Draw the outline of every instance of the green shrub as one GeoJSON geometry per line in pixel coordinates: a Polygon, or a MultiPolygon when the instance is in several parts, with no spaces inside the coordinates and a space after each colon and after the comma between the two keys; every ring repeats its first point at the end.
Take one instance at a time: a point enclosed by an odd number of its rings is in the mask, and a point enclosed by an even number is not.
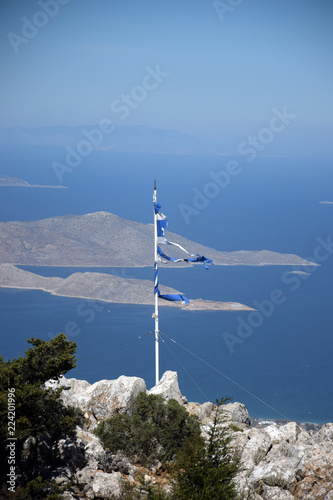
{"type": "Polygon", "coordinates": [[[146,466],[153,465],[160,461],[164,465],[174,457],[176,453],[180,450],[187,439],[192,439],[200,433],[197,417],[190,415],[176,400],[170,400],[165,404],[162,397],[141,392],[135,400],[132,406],[131,414],[118,414],[100,423],[94,432],[102,441],[104,448],[108,448],[113,453],[122,452],[130,458],[146,466]]]}

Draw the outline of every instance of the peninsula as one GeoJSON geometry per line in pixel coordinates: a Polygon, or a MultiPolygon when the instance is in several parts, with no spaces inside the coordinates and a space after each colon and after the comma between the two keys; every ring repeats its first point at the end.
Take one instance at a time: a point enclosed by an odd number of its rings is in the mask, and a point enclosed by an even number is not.
{"type": "MultiPolygon", "coordinates": [[[[54,277],[45,277],[26,271],[22,270],[11,264],[0,264],[0,287],[21,289],[40,290],[51,293],[53,295],[94,300],[116,303],[121,303],[143,305],[154,305],[153,282],[148,280],[122,278],[111,274],[91,272],[75,273],[66,278],[54,277]]],[[[164,300],[159,301],[161,306],[167,306],[176,307],[191,311],[198,310],[218,310],[231,311],[254,310],[246,305],[235,302],[222,302],[198,299],[193,299],[186,307],[180,303],[171,302],[164,300]]],[[[180,292],[170,287],[160,286],[161,293],[179,294],[180,292]]]]}

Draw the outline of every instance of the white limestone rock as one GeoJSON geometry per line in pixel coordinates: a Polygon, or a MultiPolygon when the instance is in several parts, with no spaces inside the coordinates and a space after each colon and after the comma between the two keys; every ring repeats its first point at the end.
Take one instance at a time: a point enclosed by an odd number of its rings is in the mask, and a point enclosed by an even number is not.
{"type": "Polygon", "coordinates": [[[140,392],[146,392],[146,385],[143,379],[136,377],[130,377],[122,376],[115,380],[103,380],[95,383],[88,389],[90,396],[87,406],[87,413],[92,423],[91,428],[93,428],[99,422],[110,417],[118,412],[123,413],[130,411],[134,400],[140,392]]]}
{"type": "MultiPolygon", "coordinates": [[[[282,425],[273,421],[262,422],[255,427],[249,428],[250,417],[244,405],[240,403],[230,403],[219,408],[225,418],[225,424],[232,435],[232,447],[239,452],[241,459],[241,471],[236,475],[235,482],[242,498],[251,498],[257,500],[291,500],[295,498],[306,500],[333,500],[333,423],[326,424],[317,431],[306,431],[304,426],[291,422],[282,425]],[[235,432],[231,424],[235,425],[241,429],[235,432]]],[[[76,473],[77,480],[83,484],[85,498],[90,499],[98,498],[119,497],[121,479],[132,477],[137,473],[136,467],[130,468],[130,462],[116,468],[114,462],[122,457],[108,455],[104,450],[99,439],[91,431],[101,421],[117,413],[130,412],[135,398],[140,392],[147,392],[145,383],[141,378],[120,376],[117,380],[102,380],[92,385],[85,381],[60,377],[59,382],[49,381],[45,386],[54,388],[63,387],[62,398],[65,404],[81,408],[86,416],[86,429],[77,429],[77,446],[66,440],[59,440],[59,452],[65,463],[80,450],[84,448],[87,465],[76,473]]],[[[189,413],[197,415],[200,421],[202,434],[206,434],[212,424],[212,411],[215,406],[211,403],[187,403],[180,391],[176,372],[167,371],[157,385],[147,393],[161,395],[165,400],[174,399],[183,404],[189,413]]],[[[37,445],[28,437],[23,448],[23,456],[29,458],[32,448],[37,445]]],[[[62,485],[66,477],[67,472],[63,466],[55,477],[62,485]]],[[[39,453],[47,452],[46,445],[42,442],[39,447],[39,453]]]]}
{"type": "Polygon", "coordinates": [[[60,377],[59,381],[49,381],[44,385],[48,388],[56,389],[62,386],[63,390],[60,396],[65,404],[81,408],[85,416],[87,428],[91,431],[101,421],[110,417],[117,412],[124,413],[130,410],[134,400],[139,393],[146,391],[146,385],[143,379],[136,377],[130,377],[122,376],[115,380],[101,380],[92,385],[86,381],[73,379],[67,379],[64,377],[60,377]]]}
{"type": "Polygon", "coordinates": [[[289,489],[296,483],[295,470],[297,463],[297,459],[290,459],[281,457],[280,459],[258,465],[252,472],[249,478],[254,488],[258,487],[262,482],[269,486],[276,486],[285,489],[289,489]]]}
{"type": "Polygon", "coordinates": [[[234,403],[230,403],[220,406],[219,410],[226,419],[226,420],[231,422],[237,425],[241,428],[250,426],[251,422],[250,416],[244,404],[236,402],[234,403]]]}
{"type": "Polygon", "coordinates": [[[121,488],[122,476],[120,472],[116,472],[108,473],[93,469],[88,466],[77,472],[76,477],[79,484],[83,485],[84,497],[89,500],[94,500],[98,498],[104,499],[107,498],[119,498],[121,494],[121,488]]]}
{"type": "Polygon", "coordinates": [[[241,458],[244,465],[244,469],[250,471],[254,469],[266,456],[272,444],[269,434],[262,430],[254,429],[249,430],[245,437],[245,445],[243,448],[241,458]]]}
{"type": "Polygon", "coordinates": [[[102,445],[100,439],[96,435],[85,430],[79,427],[76,428],[77,440],[78,444],[84,447],[85,457],[89,465],[92,466],[97,467],[98,462],[104,459],[105,455],[105,451],[102,445]]]}
{"type": "Polygon", "coordinates": [[[178,380],[178,376],[177,372],[171,371],[166,371],[163,375],[158,384],[148,391],[148,394],[153,394],[158,395],[163,397],[166,401],[170,399],[175,399],[178,403],[183,404],[186,400],[182,395],[179,388],[178,380]]]}
{"type": "Polygon", "coordinates": [[[121,484],[122,476],[120,472],[105,473],[98,471],[94,474],[93,481],[91,487],[94,496],[89,497],[92,498],[99,498],[103,499],[111,497],[119,498],[121,494],[121,484]]]}
{"type": "Polygon", "coordinates": [[[328,499],[333,487],[333,424],[326,424],[317,432],[308,432],[293,421],[283,425],[275,423],[262,427],[256,427],[234,435],[233,446],[241,452],[242,471],[236,476],[236,483],[239,491],[244,495],[256,492],[263,500],[299,498],[303,500],[328,499]]]}
{"type": "Polygon", "coordinates": [[[84,380],[80,380],[73,378],[68,379],[64,376],[60,376],[58,381],[50,380],[45,383],[45,387],[55,389],[62,388],[61,398],[65,405],[69,406],[69,405],[80,408],[84,411],[86,410],[88,399],[89,401],[89,393],[88,391],[92,384],[84,380]]]}
{"type": "Polygon", "coordinates": [[[186,405],[186,409],[189,414],[198,416],[200,409],[201,405],[197,402],[188,402],[186,405]]]}
{"type": "Polygon", "coordinates": [[[260,492],[260,497],[264,500],[294,500],[294,495],[292,494],[287,490],[280,489],[279,487],[272,487],[265,485],[264,484],[260,492]]]}
{"type": "Polygon", "coordinates": [[[200,421],[203,421],[205,419],[210,417],[214,407],[214,404],[210,402],[206,402],[206,403],[201,404],[198,411],[198,417],[200,421]]]}

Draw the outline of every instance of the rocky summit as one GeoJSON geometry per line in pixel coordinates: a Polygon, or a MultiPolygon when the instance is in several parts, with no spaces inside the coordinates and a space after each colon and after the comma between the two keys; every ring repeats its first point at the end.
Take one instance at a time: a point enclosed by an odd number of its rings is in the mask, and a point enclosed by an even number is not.
{"type": "MultiPolygon", "coordinates": [[[[241,456],[241,470],[236,477],[236,485],[241,498],[257,500],[333,500],[333,422],[322,425],[311,425],[292,422],[251,420],[249,413],[243,404],[236,402],[221,406],[219,411],[223,412],[225,418],[224,425],[228,425],[232,431],[232,446],[241,456]]],[[[61,440],[58,445],[62,455],[71,465],[76,464],[75,480],[81,487],[86,499],[103,498],[120,498],[121,488],[125,481],[133,483],[140,470],[125,457],[104,450],[99,439],[93,432],[99,422],[116,414],[129,412],[134,399],[141,391],[161,395],[165,400],[174,399],[184,406],[189,413],[197,415],[199,419],[203,436],[207,435],[207,431],[212,424],[212,412],[214,405],[209,402],[202,404],[188,402],[179,389],[177,372],[167,371],[157,385],[148,392],[144,380],[140,378],[122,376],[115,380],[102,380],[91,385],[86,381],[62,377],[57,381],[50,381],[46,384],[48,388],[62,388],[62,399],[65,404],[81,408],[85,418],[85,426],[77,429],[76,442],[61,440]]],[[[53,471],[53,478],[61,485],[67,482],[71,474],[70,468],[65,467],[53,471]]],[[[145,470],[145,479],[157,482],[156,468],[145,470]]],[[[70,500],[82,497],[66,491],[63,498],[70,500]]],[[[29,442],[25,446],[25,452],[29,454],[29,442]]],[[[169,490],[166,482],[165,491],[169,490]]]]}

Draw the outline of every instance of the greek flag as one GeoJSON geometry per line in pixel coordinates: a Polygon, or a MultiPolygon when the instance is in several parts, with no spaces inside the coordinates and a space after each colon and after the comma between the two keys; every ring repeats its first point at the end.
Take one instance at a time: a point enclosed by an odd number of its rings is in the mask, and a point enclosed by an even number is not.
{"type": "Polygon", "coordinates": [[[202,256],[196,253],[194,254],[189,253],[187,250],[177,243],[167,240],[165,236],[165,232],[168,223],[165,215],[160,211],[161,205],[155,201],[154,204],[154,208],[156,223],[156,228],[157,238],[156,245],[157,253],[156,258],[157,260],[154,264],[155,277],[154,278],[154,294],[163,299],[170,301],[179,301],[186,304],[190,302],[189,299],[182,294],[161,294],[159,289],[158,270],[157,264],[160,263],[197,262],[203,263],[203,265],[207,270],[209,264],[213,265],[212,260],[204,256],[202,256]],[[159,245],[171,245],[177,247],[189,257],[183,258],[173,258],[166,255],[161,249],[159,245]]]}
{"type": "Polygon", "coordinates": [[[180,245],[176,243],[167,240],[165,236],[165,230],[168,224],[166,216],[160,212],[161,206],[160,204],[155,202],[154,204],[154,208],[156,216],[157,232],[157,244],[158,262],[165,263],[174,262],[172,263],[183,262],[199,262],[203,263],[204,268],[207,269],[209,264],[213,265],[212,260],[204,256],[197,254],[191,254],[184,248],[180,245]],[[176,246],[190,257],[184,258],[173,258],[166,255],[160,248],[159,244],[164,244],[169,245],[176,246]]]}
{"type": "Polygon", "coordinates": [[[158,294],[158,297],[165,300],[172,301],[179,301],[183,302],[186,304],[190,303],[189,299],[182,294],[161,294],[160,291],[158,287],[158,271],[156,263],[155,264],[155,269],[154,290],[154,294],[158,294]]]}

